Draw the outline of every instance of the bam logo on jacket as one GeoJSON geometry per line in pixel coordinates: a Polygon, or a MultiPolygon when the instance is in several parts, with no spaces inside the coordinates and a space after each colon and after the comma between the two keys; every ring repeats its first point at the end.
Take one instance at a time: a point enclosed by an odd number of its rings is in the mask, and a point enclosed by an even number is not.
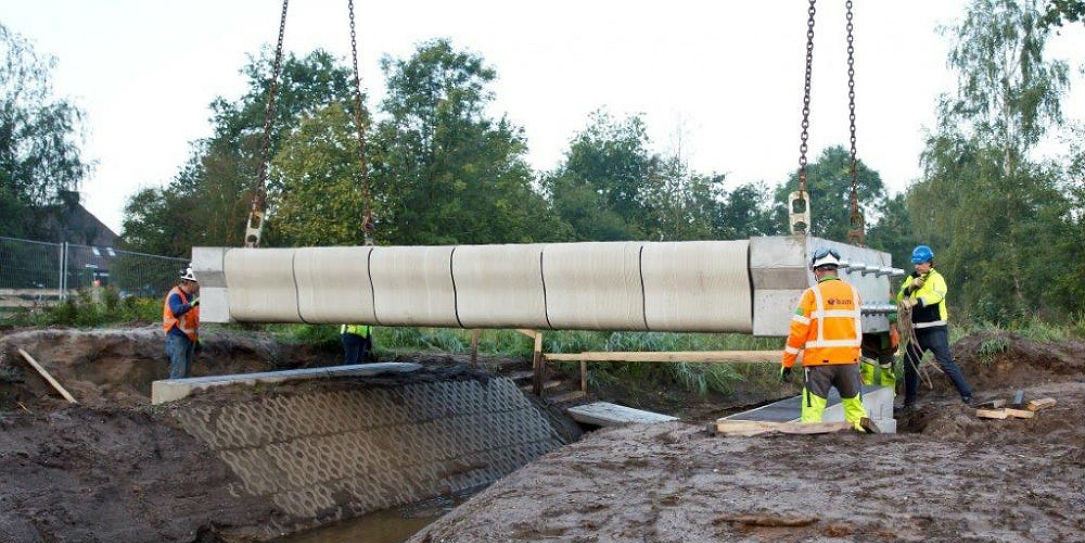
{"type": "Polygon", "coordinates": [[[835,305],[852,306],[853,304],[853,300],[849,299],[829,298],[826,300],[827,306],[837,306],[835,305]]]}

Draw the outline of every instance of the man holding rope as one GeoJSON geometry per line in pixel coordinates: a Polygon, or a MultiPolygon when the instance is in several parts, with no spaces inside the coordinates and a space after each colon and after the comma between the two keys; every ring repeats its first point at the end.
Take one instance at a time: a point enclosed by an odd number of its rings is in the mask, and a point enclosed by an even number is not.
{"type": "Polygon", "coordinates": [[[930,247],[920,244],[913,251],[911,259],[915,271],[903,282],[897,296],[901,323],[908,340],[905,346],[905,389],[904,410],[915,409],[919,377],[918,370],[924,351],[931,350],[943,372],[952,381],[965,404],[971,404],[973,392],[951,354],[948,342],[948,312],[946,306],[947,285],[943,277],[933,266],[934,254],[930,247]]]}

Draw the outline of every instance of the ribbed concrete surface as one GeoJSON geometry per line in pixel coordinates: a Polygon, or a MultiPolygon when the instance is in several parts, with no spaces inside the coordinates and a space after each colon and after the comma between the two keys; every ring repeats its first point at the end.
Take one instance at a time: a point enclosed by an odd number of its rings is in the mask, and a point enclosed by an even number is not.
{"type": "Polygon", "coordinates": [[[293,519],[279,529],[287,531],[308,527],[317,519],[328,522],[394,506],[408,504],[492,482],[562,444],[547,422],[510,380],[502,378],[487,381],[449,381],[406,385],[396,387],[254,395],[238,402],[214,406],[193,404],[176,408],[175,415],[185,430],[206,442],[243,481],[234,493],[267,496],[293,519]]]}

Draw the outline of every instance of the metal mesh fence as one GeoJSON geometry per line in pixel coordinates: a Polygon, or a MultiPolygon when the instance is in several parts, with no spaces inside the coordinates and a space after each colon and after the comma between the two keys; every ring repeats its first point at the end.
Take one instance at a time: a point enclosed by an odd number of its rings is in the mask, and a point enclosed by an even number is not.
{"type": "Polygon", "coordinates": [[[120,296],[159,297],[175,283],[181,268],[188,263],[186,259],[166,257],[100,247],[63,243],[51,243],[4,237],[0,236],[0,298],[30,302],[40,302],[62,299],[77,290],[97,286],[115,288],[120,296]]]}

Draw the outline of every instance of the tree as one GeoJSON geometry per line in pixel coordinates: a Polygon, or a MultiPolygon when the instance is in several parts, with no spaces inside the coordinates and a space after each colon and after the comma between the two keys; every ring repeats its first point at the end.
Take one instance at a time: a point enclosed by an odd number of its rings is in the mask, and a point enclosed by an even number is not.
{"type": "Polygon", "coordinates": [[[521,129],[502,118],[495,120],[485,114],[493,94],[488,88],[497,73],[475,54],[455,50],[449,41],[440,39],[421,43],[413,55],[404,61],[385,57],[381,62],[388,82],[387,96],[380,106],[388,118],[380,123],[375,135],[371,161],[374,168],[373,181],[381,212],[376,218],[379,240],[397,244],[432,244],[525,242],[557,239],[563,227],[546,213],[545,201],[532,190],[532,173],[525,160],[526,146],[521,129]]]}
{"type": "MultiPolygon", "coordinates": [[[[649,204],[652,182],[662,180],[660,171],[666,166],[658,156],[651,152],[644,122],[639,116],[631,116],[623,120],[616,120],[603,109],[591,114],[588,127],[573,139],[563,164],[543,182],[554,211],[573,228],[574,239],[604,241],[642,239],[651,235],[653,230],[649,204]]],[[[681,176],[681,165],[672,164],[672,179],[681,176]]]]}
{"type": "Polygon", "coordinates": [[[917,233],[936,247],[937,262],[959,293],[957,299],[970,313],[983,319],[1006,320],[1022,316],[1071,310],[1075,304],[1066,296],[1081,277],[1066,277],[1076,266],[1069,264],[1081,259],[1082,249],[1057,250],[1066,239],[1073,239],[1075,222],[1072,204],[1060,190],[1059,168],[1030,159],[1030,153],[1049,128],[1061,124],[1060,100],[1067,86],[1067,64],[1043,58],[1049,26],[1042,24],[1036,1],[975,0],[969,7],[961,24],[953,28],[954,42],[948,59],[960,76],[956,94],[941,99],[938,132],[930,137],[923,155],[924,179],[909,189],[906,201],[917,233]]]}
{"type": "Polygon", "coordinates": [[[51,74],[56,62],[55,58],[37,55],[29,41],[0,24],[0,53],[4,57],[0,66],[0,235],[44,237],[49,234],[43,226],[43,213],[48,206],[60,204],[60,195],[76,190],[90,167],[82,158],[78,146],[83,113],[68,101],[53,96],[51,74]]]}
{"type": "MultiPolygon", "coordinates": [[[[153,247],[171,247],[170,255],[185,255],[193,245],[214,245],[237,246],[241,244],[262,157],[264,116],[270,85],[273,61],[270,51],[265,50],[259,58],[251,58],[241,71],[248,77],[248,90],[239,100],[231,102],[221,96],[211,103],[213,136],[194,143],[191,157],[166,189],[145,189],[130,198],[123,226],[124,237],[129,247],[151,253],[153,247]]],[[[272,126],[270,156],[275,156],[283,140],[294,132],[303,117],[311,116],[333,104],[347,109],[353,102],[352,70],[339,64],[328,52],[317,50],[300,59],[289,53],[284,56],[272,126]]],[[[275,183],[284,178],[273,171],[269,178],[269,192],[282,191],[275,183]]],[[[274,217],[269,215],[265,237],[274,244],[274,217]]]]}
{"type": "MultiPolygon", "coordinates": [[[[810,201],[811,219],[810,234],[830,240],[845,241],[851,228],[850,217],[851,176],[850,171],[851,160],[849,151],[842,146],[834,146],[824,150],[817,160],[807,165],[807,191],[810,201]]],[[[857,160],[857,186],[859,202],[864,218],[877,217],[876,213],[886,198],[884,186],[879,174],[866,166],[861,160],[857,160]]],[[[787,224],[787,200],[790,193],[799,190],[798,172],[794,172],[786,183],[778,187],[776,194],[778,224],[787,224]]]]}

